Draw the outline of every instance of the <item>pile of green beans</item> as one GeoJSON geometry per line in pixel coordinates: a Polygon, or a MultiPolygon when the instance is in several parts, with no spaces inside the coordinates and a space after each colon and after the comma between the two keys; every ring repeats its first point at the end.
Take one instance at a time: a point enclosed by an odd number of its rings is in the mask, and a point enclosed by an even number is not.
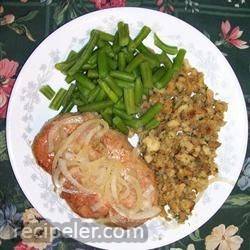
{"type": "Polygon", "coordinates": [[[162,104],[156,103],[143,113],[141,107],[143,100],[147,98],[151,89],[156,88],[160,89],[166,87],[169,82],[180,70],[182,66],[186,51],[166,44],[154,33],[154,43],[162,52],[158,54],[143,44],[144,39],[150,34],[151,29],[145,25],[134,39],[130,37],[128,24],[119,21],[117,27],[117,32],[113,35],[97,29],[91,31],[89,41],[78,52],[71,50],[65,61],[56,64],[55,68],[65,75],[65,80],[69,85],[68,89],[60,88],[57,93],[48,85],[42,86],[40,90],[42,94],[50,100],[50,108],[57,111],[61,108],[61,113],[70,112],[76,105],[78,112],[98,112],[109,124],[123,133],[127,135],[129,128],[138,129],[144,128],[149,130],[158,126],[160,122],[155,118],[162,108],[162,104]]]}

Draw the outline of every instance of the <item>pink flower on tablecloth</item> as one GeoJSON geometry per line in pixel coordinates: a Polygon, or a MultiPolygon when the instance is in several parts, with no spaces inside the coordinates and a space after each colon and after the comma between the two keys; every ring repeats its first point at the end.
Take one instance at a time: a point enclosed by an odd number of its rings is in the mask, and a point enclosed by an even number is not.
{"type": "Polygon", "coordinates": [[[221,26],[221,35],[223,39],[223,41],[236,47],[240,49],[245,49],[250,47],[247,44],[247,42],[239,39],[242,35],[243,33],[244,32],[240,30],[239,26],[232,28],[230,23],[227,19],[224,23],[224,21],[222,21],[221,26]]]}
{"type": "Polygon", "coordinates": [[[15,20],[15,16],[12,14],[8,14],[4,16],[3,17],[1,21],[0,22],[1,27],[2,26],[12,24],[15,20]]]}
{"type": "Polygon", "coordinates": [[[14,247],[14,250],[37,250],[33,247],[30,247],[25,244],[21,241],[14,247]]]}
{"type": "Polygon", "coordinates": [[[98,9],[102,9],[116,7],[125,7],[126,1],[127,0],[91,0],[92,3],[94,3],[96,8],[98,9]]]}
{"type": "Polygon", "coordinates": [[[0,13],[1,15],[4,11],[4,8],[1,4],[0,6],[0,13]]]}
{"type": "Polygon", "coordinates": [[[156,0],[156,4],[158,7],[160,12],[169,13],[167,14],[172,14],[175,10],[175,9],[172,4],[168,3],[165,3],[164,0],[156,0]]]}
{"type": "Polygon", "coordinates": [[[13,78],[15,75],[17,71],[17,69],[19,65],[17,62],[8,60],[9,59],[2,59],[4,60],[0,60],[0,118],[5,118],[6,116],[7,107],[9,98],[11,93],[11,91],[15,82],[15,79],[13,78]]]}
{"type": "Polygon", "coordinates": [[[210,235],[209,235],[205,238],[205,242],[206,250],[213,250],[218,249],[222,250],[226,249],[231,250],[239,250],[243,241],[243,240],[240,236],[236,235],[235,235],[238,231],[238,227],[231,225],[226,228],[224,224],[221,224],[220,226],[214,227],[210,235]]]}

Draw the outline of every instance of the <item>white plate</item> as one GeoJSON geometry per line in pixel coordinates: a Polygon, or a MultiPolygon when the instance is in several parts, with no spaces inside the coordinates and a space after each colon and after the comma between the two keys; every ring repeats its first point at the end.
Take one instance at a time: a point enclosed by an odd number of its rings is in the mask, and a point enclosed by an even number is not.
{"type": "MultiPolygon", "coordinates": [[[[229,108],[226,117],[227,122],[219,134],[222,145],[218,150],[218,155],[216,159],[219,169],[219,175],[231,181],[232,184],[219,182],[210,185],[193,210],[193,215],[183,224],[177,224],[173,221],[168,223],[156,218],[146,223],[149,233],[149,239],[143,243],[86,243],[93,246],[110,249],[143,249],[154,248],[169,244],[186,236],[204,224],[222,205],[232,190],[240,173],[246,151],[247,141],[247,114],[243,95],[238,81],[229,64],[219,50],[200,32],[186,23],[172,16],[155,11],[138,8],[116,8],[94,12],[78,18],[66,24],[53,33],[40,44],[27,61],[19,75],[12,93],[9,106],[7,120],[7,141],[10,158],[15,175],[23,191],[29,200],[39,213],[53,223],[58,222],[67,222],[70,218],[77,217],[67,206],[52,190],[50,177],[36,165],[30,146],[33,139],[44,123],[57,113],[48,109],[48,101],[37,91],[42,84],[51,84],[54,89],[65,86],[64,76],[54,69],[54,64],[65,58],[70,49],[78,49],[88,40],[90,29],[97,28],[114,33],[118,21],[122,20],[129,23],[132,36],[136,34],[143,25],[147,25],[162,38],[172,44],[176,44],[187,50],[187,57],[192,65],[205,74],[205,80],[208,86],[216,92],[216,97],[227,102],[229,108]]],[[[153,40],[151,35],[146,41],[148,45],[153,46],[153,40]]],[[[88,222],[92,220],[82,220],[88,222]]]]}

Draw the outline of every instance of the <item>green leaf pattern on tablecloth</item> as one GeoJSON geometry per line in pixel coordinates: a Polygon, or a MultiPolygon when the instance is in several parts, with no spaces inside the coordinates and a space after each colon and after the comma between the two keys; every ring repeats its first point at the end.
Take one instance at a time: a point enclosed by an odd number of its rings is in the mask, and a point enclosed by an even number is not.
{"type": "Polygon", "coordinates": [[[250,196],[245,194],[238,194],[236,195],[231,195],[227,200],[225,203],[225,205],[238,206],[243,206],[249,203],[250,203],[250,196]]]}
{"type": "MultiPolygon", "coordinates": [[[[222,1],[210,0],[139,0],[35,0],[7,0],[0,2],[0,65],[3,59],[8,58],[8,64],[19,62],[23,64],[33,50],[50,32],[67,22],[79,16],[98,9],[113,7],[127,6],[144,7],[154,9],[177,16],[195,26],[217,46],[227,58],[236,72],[244,91],[248,112],[250,111],[250,90],[249,86],[250,72],[250,51],[248,47],[250,43],[250,2],[246,0],[226,0],[222,1]]],[[[247,157],[237,184],[232,193],[217,214],[199,229],[183,239],[161,249],[171,250],[215,249],[213,239],[217,240],[216,247],[223,247],[226,241],[229,245],[234,242],[230,249],[235,250],[239,248],[249,250],[250,244],[249,230],[250,226],[250,158],[247,157]],[[224,232],[233,232],[229,237],[224,232]]],[[[23,216],[34,213],[39,217],[33,209],[26,209],[31,206],[22,193],[12,173],[7,151],[5,125],[5,120],[0,118],[0,239],[1,249],[12,249],[16,245],[16,250],[28,248],[20,236],[20,232],[25,228],[23,216]],[[16,237],[11,241],[6,238],[16,237]],[[17,228],[18,234],[13,234],[17,228]]],[[[60,237],[53,240],[51,244],[46,245],[45,249],[94,249],[78,242],[60,237]]],[[[9,96],[6,91],[3,97],[3,86],[0,79],[0,116],[4,119],[9,96]]],[[[31,118],[28,113],[23,115],[29,128],[31,118]]],[[[46,64],[41,71],[41,77],[46,77],[46,64]]],[[[23,98],[30,94],[28,90],[23,90],[23,98]]],[[[8,79],[14,84],[15,74],[8,79]]],[[[0,66],[0,78],[3,71],[0,66]]],[[[31,106],[28,102],[27,109],[31,106]]],[[[45,220],[41,218],[37,220],[45,220]]]]}
{"type": "Polygon", "coordinates": [[[8,156],[6,142],[5,135],[5,131],[3,130],[4,131],[0,131],[0,162],[3,161],[5,161],[9,159],[8,156]]]}
{"type": "Polygon", "coordinates": [[[35,42],[35,40],[32,35],[29,29],[25,23],[34,19],[39,12],[40,11],[34,10],[36,11],[30,11],[27,15],[16,18],[15,15],[11,14],[4,15],[4,16],[0,18],[0,26],[4,26],[14,31],[16,34],[21,35],[25,35],[30,41],[35,42]]]}

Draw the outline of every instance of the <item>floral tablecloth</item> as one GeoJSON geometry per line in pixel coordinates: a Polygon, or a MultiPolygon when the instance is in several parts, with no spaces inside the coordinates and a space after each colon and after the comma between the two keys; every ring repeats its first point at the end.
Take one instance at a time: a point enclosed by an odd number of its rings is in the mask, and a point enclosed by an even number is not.
{"type": "MultiPolygon", "coordinates": [[[[42,40],[60,26],[76,17],[98,9],[122,6],[133,6],[153,9],[173,15],[191,24],[205,34],[222,52],[226,56],[236,73],[244,93],[248,111],[250,111],[250,50],[249,46],[250,42],[250,0],[159,0],[153,1],[147,0],[13,0],[1,1],[0,2],[0,249],[33,249],[94,249],[76,241],[62,237],[50,238],[46,243],[36,243],[36,234],[33,241],[26,242],[22,235],[23,230],[31,223],[38,223],[45,221],[30,204],[22,192],[13,174],[8,156],[5,135],[5,120],[9,97],[19,71],[29,56],[42,40]]],[[[232,249],[250,249],[250,152],[248,148],[245,162],[239,179],[232,193],[223,206],[206,224],[196,231],[183,239],[160,249],[217,249],[221,250],[232,249]]]]}

